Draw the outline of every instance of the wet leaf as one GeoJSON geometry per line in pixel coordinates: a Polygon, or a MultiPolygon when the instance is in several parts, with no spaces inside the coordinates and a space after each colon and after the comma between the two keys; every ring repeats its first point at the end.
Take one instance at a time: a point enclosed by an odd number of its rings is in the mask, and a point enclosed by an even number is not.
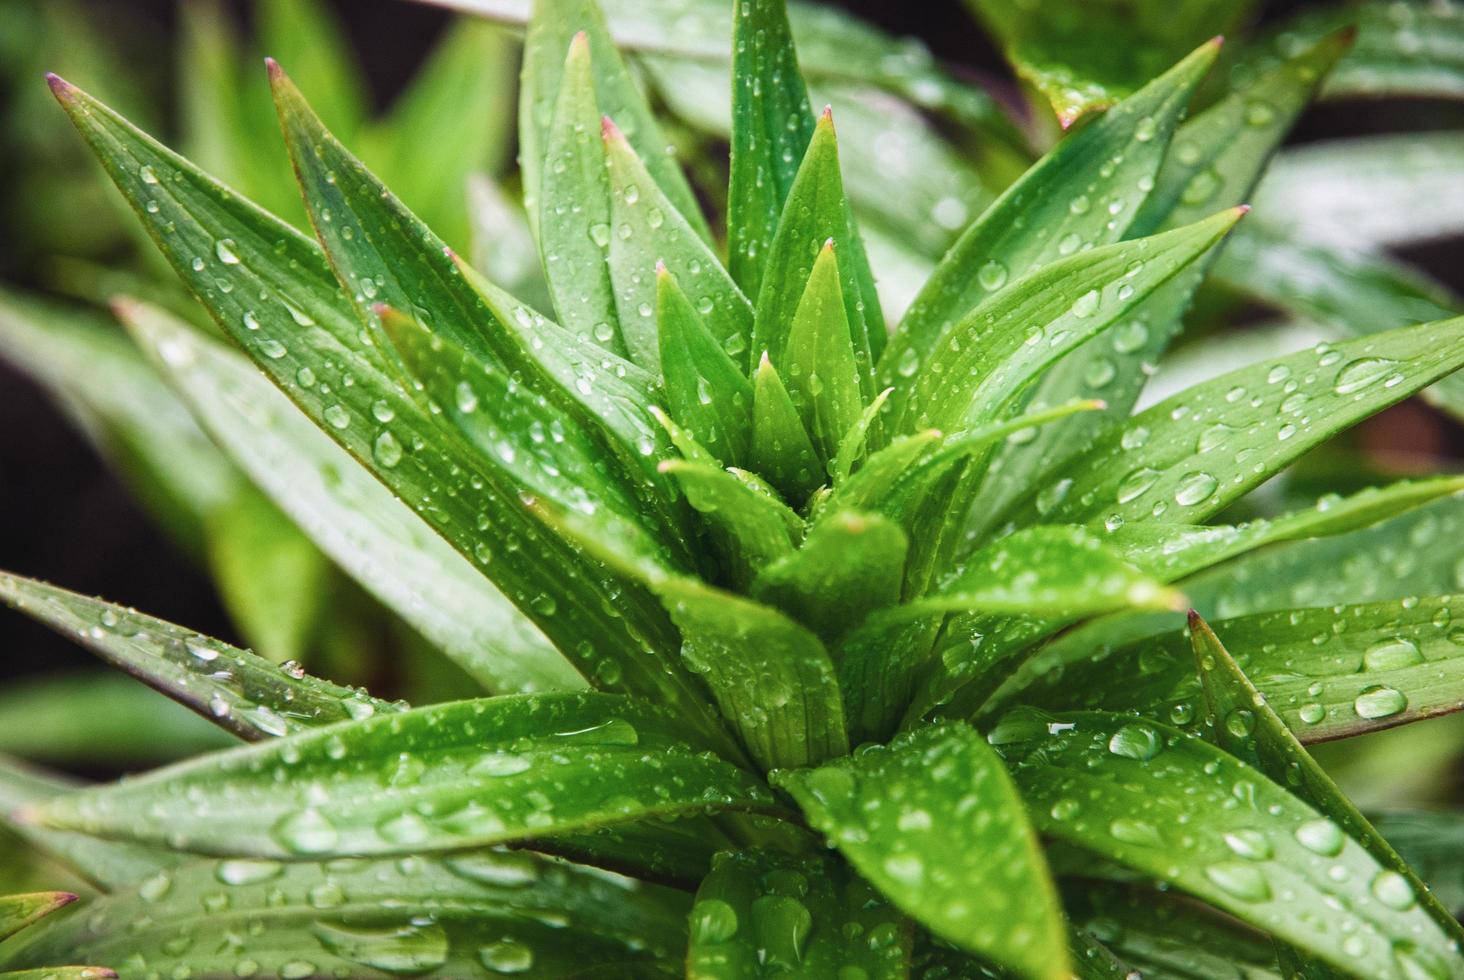
{"type": "Polygon", "coordinates": [[[888,746],[868,745],[851,756],[812,770],[775,773],[774,783],[794,796],[815,828],[898,907],[943,938],[1034,979],[1068,976],[1062,915],[1051,880],[1016,791],[999,758],[975,730],[960,723],[926,727],[901,736],[888,746]]]}
{"type": "Polygon", "coordinates": [[[752,475],[726,471],[711,465],[686,461],[667,461],[662,468],[675,478],[693,507],[702,513],[708,524],[721,530],[726,538],[730,570],[740,585],[745,586],[759,570],[793,553],[796,542],[802,535],[802,520],[777,498],[775,493],[753,483],[752,475]]]}
{"type": "Polygon", "coordinates": [[[789,326],[781,354],[773,359],[787,379],[787,390],[826,471],[834,460],[844,435],[859,421],[864,409],[861,391],[861,367],[846,312],[834,242],[830,239],[819,252],[789,326]]]}
{"type": "Polygon", "coordinates": [[[1450,974],[1457,959],[1451,939],[1409,895],[1406,900],[1388,884],[1396,875],[1324,815],[1223,751],[1164,725],[1120,715],[1081,713],[1053,716],[1020,712],[1007,715],[991,735],[1010,765],[1036,827],[1047,836],[1076,845],[1177,887],[1344,971],[1380,977],[1406,976],[1411,972],[1450,974]]]}
{"type": "Polygon", "coordinates": [[[783,976],[793,971],[809,976],[857,976],[877,980],[900,980],[908,976],[912,924],[886,903],[876,890],[836,859],[819,856],[795,856],[767,850],[741,850],[719,854],[709,875],[700,884],[690,914],[691,945],[687,957],[687,977],[696,980],[730,980],[783,976]]]}
{"type": "Polygon", "coordinates": [[[753,388],[751,382],[721,344],[708,331],[708,326],[672,274],[662,265],[657,267],[656,317],[661,369],[668,404],[673,417],[704,446],[712,450],[725,465],[743,465],[748,461],[752,429],[753,388]]]}
{"type": "Polygon", "coordinates": [[[63,892],[43,892],[0,897],[0,940],[7,939],[53,912],[76,900],[76,895],[63,892]]]}
{"type": "Polygon", "coordinates": [[[107,661],[243,738],[251,740],[289,734],[334,722],[399,711],[401,707],[308,675],[294,665],[285,668],[248,652],[198,633],[128,609],[19,576],[0,573],[0,600],[82,643],[107,661]]]}
{"type": "Polygon", "coordinates": [[[143,958],[150,968],[229,976],[257,971],[262,975],[308,975],[463,976],[493,972],[558,975],[586,962],[610,965],[633,977],[677,957],[685,939],[686,897],[667,889],[616,879],[526,853],[471,851],[442,858],[413,857],[397,861],[289,862],[256,859],[200,860],[148,878],[133,888],[88,902],[84,912],[35,930],[0,953],[0,964],[15,967],[87,958],[124,965],[143,958]]]}
{"type": "Polygon", "coordinates": [[[778,371],[765,351],[753,376],[753,423],[751,453],[752,469],[763,475],[789,499],[796,502],[807,498],[822,482],[822,471],[808,432],[778,371]]]}
{"type": "Polygon", "coordinates": [[[578,831],[649,817],[686,815],[727,808],[776,813],[780,810],[757,779],[676,734],[684,726],[668,712],[617,695],[587,694],[523,695],[447,704],[332,726],[194,760],[119,784],[79,790],[30,807],[26,820],[40,825],[206,853],[281,859],[318,858],[335,855],[417,854],[578,831]]]}

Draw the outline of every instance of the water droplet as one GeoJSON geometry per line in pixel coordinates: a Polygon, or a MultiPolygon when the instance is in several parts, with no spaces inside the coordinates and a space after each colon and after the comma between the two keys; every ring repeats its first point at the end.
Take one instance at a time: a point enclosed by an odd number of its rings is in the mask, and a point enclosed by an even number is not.
{"type": "Polygon", "coordinates": [[[237,265],[241,262],[236,250],[237,246],[233,239],[227,238],[217,240],[215,247],[215,252],[219,261],[227,265],[237,265]]]}
{"type": "Polygon", "coordinates": [[[1325,709],[1320,703],[1311,702],[1301,706],[1298,711],[1298,715],[1302,721],[1308,724],[1315,724],[1323,720],[1325,716],[1325,709]]]}
{"type": "Polygon", "coordinates": [[[377,464],[388,469],[397,465],[402,458],[403,450],[401,444],[390,431],[382,431],[373,442],[373,457],[377,464]]]}
{"type": "Polygon", "coordinates": [[[591,240],[597,247],[604,248],[608,247],[611,240],[611,229],[608,223],[596,223],[589,226],[588,233],[591,240]]]}
{"type": "Polygon", "coordinates": [[[471,767],[471,773],[498,777],[512,775],[523,772],[532,767],[531,759],[517,753],[503,752],[490,752],[483,755],[471,767]]]}
{"type": "Polygon", "coordinates": [[[695,904],[690,915],[691,934],[694,941],[702,943],[716,943],[725,942],[736,934],[738,927],[738,920],[735,910],[726,902],[716,899],[705,899],[695,904]]]}
{"type": "Polygon", "coordinates": [[[1195,471],[1184,476],[1177,484],[1174,495],[1175,502],[1183,506],[1194,506],[1207,500],[1217,489],[1218,483],[1215,477],[1205,471],[1195,471]]]}
{"type": "Polygon", "coordinates": [[[1153,118],[1147,116],[1140,119],[1135,126],[1134,137],[1138,142],[1148,142],[1156,135],[1157,127],[1153,118]]]}
{"type": "Polygon", "coordinates": [[[1396,689],[1385,686],[1376,686],[1367,689],[1354,699],[1354,709],[1359,717],[1370,720],[1385,718],[1399,713],[1407,707],[1407,697],[1396,689]]]}
{"type": "Polygon", "coordinates": [[[1273,849],[1271,843],[1261,832],[1251,829],[1242,829],[1222,835],[1224,842],[1238,856],[1251,860],[1267,860],[1273,855],[1273,849]]]}
{"type": "Polygon", "coordinates": [[[1338,855],[1343,849],[1345,838],[1340,828],[1332,820],[1318,819],[1301,824],[1294,832],[1295,838],[1302,846],[1316,854],[1329,857],[1338,855]]]}
{"type": "Polygon", "coordinates": [[[1422,663],[1424,659],[1417,645],[1412,641],[1403,637],[1395,637],[1375,644],[1368,648],[1363,655],[1364,668],[1371,670],[1391,670],[1404,668],[1422,663]]]}
{"type": "Polygon", "coordinates": [[[362,965],[397,975],[410,976],[422,974],[441,966],[447,961],[449,942],[445,929],[437,923],[422,925],[410,924],[397,927],[375,928],[351,928],[335,924],[317,923],[312,930],[323,947],[338,956],[362,965]]]}
{"type": "Polygon", "coordinates": [[[917,351],[913,348],[908,348],[900,354],[897,364],[897,371],[902,377],[911,378],[919,369],[920,361],[917,351]]]}
{"type": "Polygon", "coordinates": [[[220,862],[215,869],[215,877],[223,884],[240,886],[254,884],[274,879],[283,873],[283,865],[277,861],[249,859],[231,859],[220,862]]]}
{"type": "Polygon", "coordinates": [[[1089,290],[1073,302],[1071,309],[1072,315],[1079,318],[1085,318],[1093,315],[1098,309],[1100,298],[1098,290],[1089,290]]]}
{"type": "Polygon", "coordinates": [[[1271,889],[1265,877],[1259,869],[1251,865],[1234,862],[1228,862],[1209,866],[1205,870],[1205,875],[1213,883],[1228,894],[1245,901],[1255,902],[1268,901],[1271,897],[1271,889]]]}
{"type": "Polygon", "coordinates": [[[1136,760],[1144,761],[1154,758],[1164,749],[1163,738],[1154,730],[1146,726],[1138,724],[1127,724],[1118,729],[1111,737],[1108,743],[1108,749],[1112,754],[1136,760]]]}
{"type": "Polygon", "coordinates": [[[923,884],[925,876],[925,865],[921,858],[912,854],[894,854],[886,857],[882,864],[883,870],[894,879],[904,885],[911,887],[918,887],[923,884]]]}
{"type": "Polygon", "coordinates": [[[1154,485],[1160,475],[1157,470],[1146,467],[1142,467],[1131,472],[1121,481],[1116,490],[1116,501],[1121,504],[1130,502],[1142,495],[1154,485]]]}
{"type": "Polygon", "coordinates": [[[1124,843],[1156,848],[1164,846],[1164,841],[1158,830],[1153,824],[1139,820],[1127,818],[1119,818],[1110,823],[1109,832],[1114,839],[1124,843]]]}
{"type": "Polygon", "coordinates": [[[346,429],[350,424],[350,415],[343,405],[333,404],[324,409],[323,416],[328,424],[337,429],[346,429]]]}
{"type": "Polygon", "coordinates": [[[1006,283],[1008,276],[1008,269],[1002,262],[991,260],[981,266],[978,271],[978,281],[982,288],[988,291],[994,291],[999,289],[1006,283]]]}
{"type": "Polygon", "coordinates": [[[1397,365],[1394,361],[1380,358],[1364,357],[1349,362],[1339,370],[1334,383],[1334,391],[1339,394],[1350,394],[1364,389],[1383,379],[1397,365]]]}
{"type": "Polygon", "coordinates": [[[308,808],[286,816],[278,822],[274,829],[274,835],[284,848],[298,854],[317,854],[330,851],[338,843],[339,835],[336,829],[319,810],[308,808]]]}
{"type": "Polygon", "coordinates": [[[1370,885],[1371,892],[1383,904],[1393,909],[1401,911],[1412,907],[1416,901],[1416,896],[1411,885],[1403,875],[1391,870],[1383,870],[1374,877],[1370,885]]]}

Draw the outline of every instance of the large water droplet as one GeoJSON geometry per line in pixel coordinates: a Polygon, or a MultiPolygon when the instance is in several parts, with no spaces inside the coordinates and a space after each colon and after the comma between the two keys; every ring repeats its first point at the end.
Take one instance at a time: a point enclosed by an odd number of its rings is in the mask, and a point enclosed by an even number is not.
{"type": "Polygon", "coordinates": [[[1108,749],[1112,754],[1141,761],[1152,759],[1164,749],[1163,738],[1151,728],[1140,724],[1127,724],[1118,729],[1111,737],[1108,743],[1108,749]]]}
{"type": "Polygon", "coordinates": [[[1339,370],[1334,383],[1334,390],[1339,394],[1348,394],[1362,390],[1380,381],[1395,367],[1396,362],[1382,358],[1364,357],[1349,362],[1339,370]]]}
{"type": "Polygon", "coordinates": [[[1326,819],[1318,819],[1302,823],[1294,832],[1294,836],[1301,845],[1316,854],[1331,857],[1340,853],[1345,843],[1345,837],[1336,823],[1326,819]]]}
{"type": "Polygon", "coordinates": [[[1385,718],[1399,713],[1407,707],[1407,700],[1404,694],[1396,689],[1385,686],[1374,686],[1358,695],[1354,701],[1354,709],[1360,717],[1371,720],[1385,718]]]}
{"type": "Polygon", "coordinates": [[[1271,898],[1271,889],[1263,873],[1255,866],[1233,862],[1227,862],[1209,866],[1205,870],[1205,875],[1213,883],[1227,893],[1244,901],[1257,902],[1266,901],[1271,898]]]}
{"type": "Polygon", "coordinates": [[[736,934],[738,927],[738,920],[735,910],[726,902],[716,899],[705,899],[696,903],[692,909],[690,921],[693,941],[703,943],[717,943],[726,941],[736,934]]]}
{"type": "Polygon", "coordinates": [[[274,830],[274,835],[281,845],[291,852],[299,854],[316,854],[330,851],[339,841],[338,831],[320,811],[310,808],[288,815],[279,821],[274,830]]]}
{"type": "Polygon", "coordinates": [[[1368,648],[1363,657],[1363,662],[1366,669],[1373,670],[1386,670],[1399,669],[1423,663],[1423,657],[1417,645],[1407,638],[1395,637],[1377,643],[1368,648]]]}
{"type": "Polygon", "coordinates": [[[520,942],[506,939],[499,942],[488,944],[481,947],[478,952],[479,961],[488,970],[502,974],[516,974],[526,972],[533,968],[534,960],[533,949],[520,942]]]}
{"type": "Polygon", "coordinates": [[[438,924],[417,925],[413,924],[383,929],[356,928],[320,923],[312,928],[323,947],[336,955],[362,965],[396,975],[411,976],[427,972],[446,963],[449,950],[449,941],[445,930],[438,924]]]}

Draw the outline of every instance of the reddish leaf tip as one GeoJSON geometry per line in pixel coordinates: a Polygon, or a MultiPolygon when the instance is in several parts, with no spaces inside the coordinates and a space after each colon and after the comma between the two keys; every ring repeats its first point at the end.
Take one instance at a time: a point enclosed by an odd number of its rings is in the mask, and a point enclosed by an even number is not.
{"type": "Polygon", "coordinates": [[[267,71],[271,81],[277,81],[284,78],[285,74],[279,63],[273,58],[268,56],[264,59],[267,71]]]}
{"type": "Polygon", "coordinates": [[[768,370],[772,368],[769,352],[765,349],[761,355],[759,363],[758,370],[768,370]]]}
{"type": "Polygon", "coordinates": [[[46,72],[45,78],[53,94],[60,100],[65,101],[70,98],[75,91],[75,87],[54,72],[46,72]]]}
{"type": "Polygon", "coordinates": [[[655,265],[655,271],[658,277],[664,277],[669,275],[667,268],[663,260],[658,259],[655,265]]]}
{"type": "Polygon", "coordinates": [[[831,104],[826,104],[820,114],[820,121],[825,122],[832,123],[833,119],[833,113],[831,104]]]}
{"type": "Polygon", "coordinates": [[[601,128],[602,138],[606,140],[622,140],[623,137],[620,130],[608,115],[603,115],[601,121],[601,128]]]}
{"type": "Polygon", "coordinates": [[[1223,34],[1216,34],[1208,43],[1217,48],[1222,47],[1225,42],[1225,38],[1223,34]]]}
{"type": "Polygon", "coordinates": [[[1251,205],[1247,204],[1241,204],[1232,209],[1236,212],[1237,216],[1242,216],[1249,213],[1251,209],[1251,205]]]}
{"type": "Polygon", "coordinates": [[[826,240],[823,246],[823,251],[828,252],[834,251],[835,246],[834,239],[831,235],[826,240]]]}
{"type": "Polygon", "coordinates": [[[1187,612],[1187,618],[1188,624],[1191,630],[1195,630],[1204,626],[1205,622],[1197,610],[1193,608],[1189,608],[1187,612]]]}

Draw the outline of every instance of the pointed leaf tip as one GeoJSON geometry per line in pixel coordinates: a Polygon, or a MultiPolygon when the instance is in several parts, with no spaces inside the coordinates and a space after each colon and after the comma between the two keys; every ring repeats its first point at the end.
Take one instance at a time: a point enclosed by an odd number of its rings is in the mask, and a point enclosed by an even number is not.
{"type": "Polygon", "coordinates": [[[1189,628],[1193,631],[1200,628],[1207,628],[1204,620],[1195,608],[1189,608],[1187,614],[1188,624],[1189,628]]]}
{"type": "Polygon", "coordinates": [[[670,276],[664,261],[658,259],[656,263],[655,270],[658,278],[670,276]]]}
{"type": "Polygon", "coordinates": [[[272,83],[284,80],[287,77],[283,69],[277,61],[272,57],[267,56],[264,60],[268,75],[272,83]]]}
{"type": "Polygon", "coordinates": [[[603,115],[601,121],[601,131],[602,139],[624,141],[623,135],[618,127],[608,115],[603,115]]]}
{"type": "Polygon", "coordinates": [[[59,99],[64,101],[75,91],[75,87],[54,72],[46,72],[45,78],[54,95],[59,99]]]}

